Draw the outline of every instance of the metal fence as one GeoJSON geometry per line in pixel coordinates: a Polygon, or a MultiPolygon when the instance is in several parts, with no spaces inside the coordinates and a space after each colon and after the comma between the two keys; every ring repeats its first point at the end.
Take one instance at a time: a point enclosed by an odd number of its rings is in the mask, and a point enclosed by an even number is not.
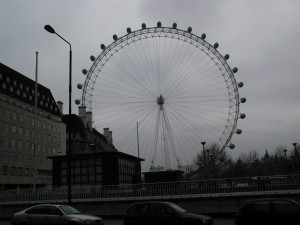
{"type": "MultiPolygon", "coordinates": [[[[132,185],[104,186],[76,186],[72,187],[72,202],[78,202],[107,201],[138,200],[148,200],[190,198],[195,198],[200,197],[205,198],[210,197],[258,195],[292,194],[300,194],[300,174],[287,176],[257,177],[248,177],[229,179],[221,179],[199,180],[164,183],[147,183],[132,185]]],[[[67,202],[68,191],[66,186],[57,188],[44,188],[38,189],[10,190],[0,191],[0,205],[16,204],[49,203],[60,203],[67,202]]]]}

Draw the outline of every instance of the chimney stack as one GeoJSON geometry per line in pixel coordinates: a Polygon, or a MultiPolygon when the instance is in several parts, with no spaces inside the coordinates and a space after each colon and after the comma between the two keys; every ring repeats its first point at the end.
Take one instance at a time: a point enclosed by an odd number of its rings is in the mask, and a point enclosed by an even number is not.
{"type": "Polygon", "coordinates": [[[92,112],[90,111],[88,112],[86,112],[86,127],[89,128],[92,132],[92,121],[93,123],[92,116],[92,112]]]}
{"type": "Polygon", "coordinates": [[[87,118],[86,113],[86,107],[84,106],[80,106],[78,107],[79,111],[79,116],[82,121],[82,122],[86,128],[86,120],[87,120],[86,116],[87,118]]]}
{"type": "Polygon", "coordinates": [[[63,102],[59,101],[58,100],[57,105],[58,106],[60,113],[61,111],[62,116],[63,114],[63,102]]]}
{"type": "Polygon", "coordinates": [[[109,128],[103,128],[103,132],[104,136],[108,142],[109,144],[113,144],[112,141],[112,131],[109,131],[109,128]]]}

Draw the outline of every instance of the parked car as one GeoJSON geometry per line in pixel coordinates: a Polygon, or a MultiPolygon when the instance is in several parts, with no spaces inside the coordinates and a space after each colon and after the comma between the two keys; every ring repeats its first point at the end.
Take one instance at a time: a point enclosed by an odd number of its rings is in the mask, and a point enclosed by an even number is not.
{"type": "Polygon", "coordinates": [[[51,225],[49,224],[56,225],[62,224],[68,225],[91,224],[104,225],[102,218],[96,216],[90,215],[81,214],[78,210],[68,205],[59,205],[43,204],[41,205],[37,205],[26,209],[21,211],[14,214],[11,221],[11,225],[51,225]]]}
{"type": "Polygon", "coordinates": [[[200,225],[204,224],[206,225],[210,225],[214,224],[212,218],[208,216],[197,214],[188,213],[187,211],[176,204],[171,202],[150,201],[152,202],[141,202],[132,204],[128,209],[125,216],[124,220],[123,225],[200,225]]]}
{"type": "Polygon", "coordinates": [[[258,199],[247,201],[242,207],[238,213],[237,213],[235,221],[235,225],[254,225],[252,224],[259,225],[300,225],[300,204],[297,202],[290,199],[274,198],[266,198],[264,199],[258,199]]]}

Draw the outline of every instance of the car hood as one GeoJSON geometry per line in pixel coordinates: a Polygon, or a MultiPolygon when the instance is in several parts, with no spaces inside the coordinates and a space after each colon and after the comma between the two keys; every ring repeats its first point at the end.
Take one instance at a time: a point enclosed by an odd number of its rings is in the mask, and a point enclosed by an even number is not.
{"type": "Polygon", "coordinates": [[[202,219],[211,220],[211,217],[205,215],[190,213],[185,213],[183,214],[185,218],[198,219],[202,219]]]}
{"type": "Polygon", "coordinates": [[[69,215],[66,215],[70,217],[75,218],[86,220],[88,219],[93,220],[102,220],[101,218],[93,215],[81,214],[73,214],[69,215]]]}

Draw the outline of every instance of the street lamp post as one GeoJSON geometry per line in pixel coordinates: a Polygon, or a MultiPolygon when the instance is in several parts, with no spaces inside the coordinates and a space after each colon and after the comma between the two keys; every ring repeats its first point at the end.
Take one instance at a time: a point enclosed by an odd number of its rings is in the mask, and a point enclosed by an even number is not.
{"type": "Polygon", "coordinates": [[[288,170],[287,169],[287,149],[282,150],[284,151],[285,158],[284,163],[284,172],[286,176],[288,170]]]}
{"type": "Polygon", "coordinates": [[[68,153],[67,151],[68,159],[68,202],[70,205],[71,201],[71,158],[71,115],[71,111],[72,93],[72,51],[71,44],[61,36],[57,33],[55,31],[50,25],[46,25],[45,24],[44,29],[50,33],[55,34],[60,38],[66,42],[69,46],[70,47],[69,54],[69,107],[68,124],[69,130],[68,137],[69,141],[68,146],[68,153]]]}
{"type": "Polygon", "coordinates": [[[299,168],[298,163],[299,165],[298,160],[298,156],[297,147],[297,143],[292,143],[292,144],[294,147],[294,158],[293,156],[294,160],[295,163],[294,164],[295,166],[294,171],[295,173],[299,173],[299,168]]]}
{"type": "Polygon", "coordinates": [[[210,157],[209,159],[210,155],[209,153],[210,149],[206,149],[207,155],[206,154],[207,158],[207,177],[208,179],[211,178],[210,173],[210,165],[211,161],[210,163],[210,157]]]}
{"type": "Polygon", "coordinates": [[[292,143],[293,147],[294,145],[294,151],[296,152],[294,152],[296,157],[297,153],[297,143],[292,143]]]}
{"type": "MultiPolygon", "coordinates": [[[[206,169],[206,161],[205,150],[205,146],[206,142],[202,141],[204,142],[201,142],[203,154],[204,168],[204,170],[207,170],[206,169]]],[[[206,171],[204,171],[204,174],[203,174],[205,178],[205,175],[206,171]]]]}

